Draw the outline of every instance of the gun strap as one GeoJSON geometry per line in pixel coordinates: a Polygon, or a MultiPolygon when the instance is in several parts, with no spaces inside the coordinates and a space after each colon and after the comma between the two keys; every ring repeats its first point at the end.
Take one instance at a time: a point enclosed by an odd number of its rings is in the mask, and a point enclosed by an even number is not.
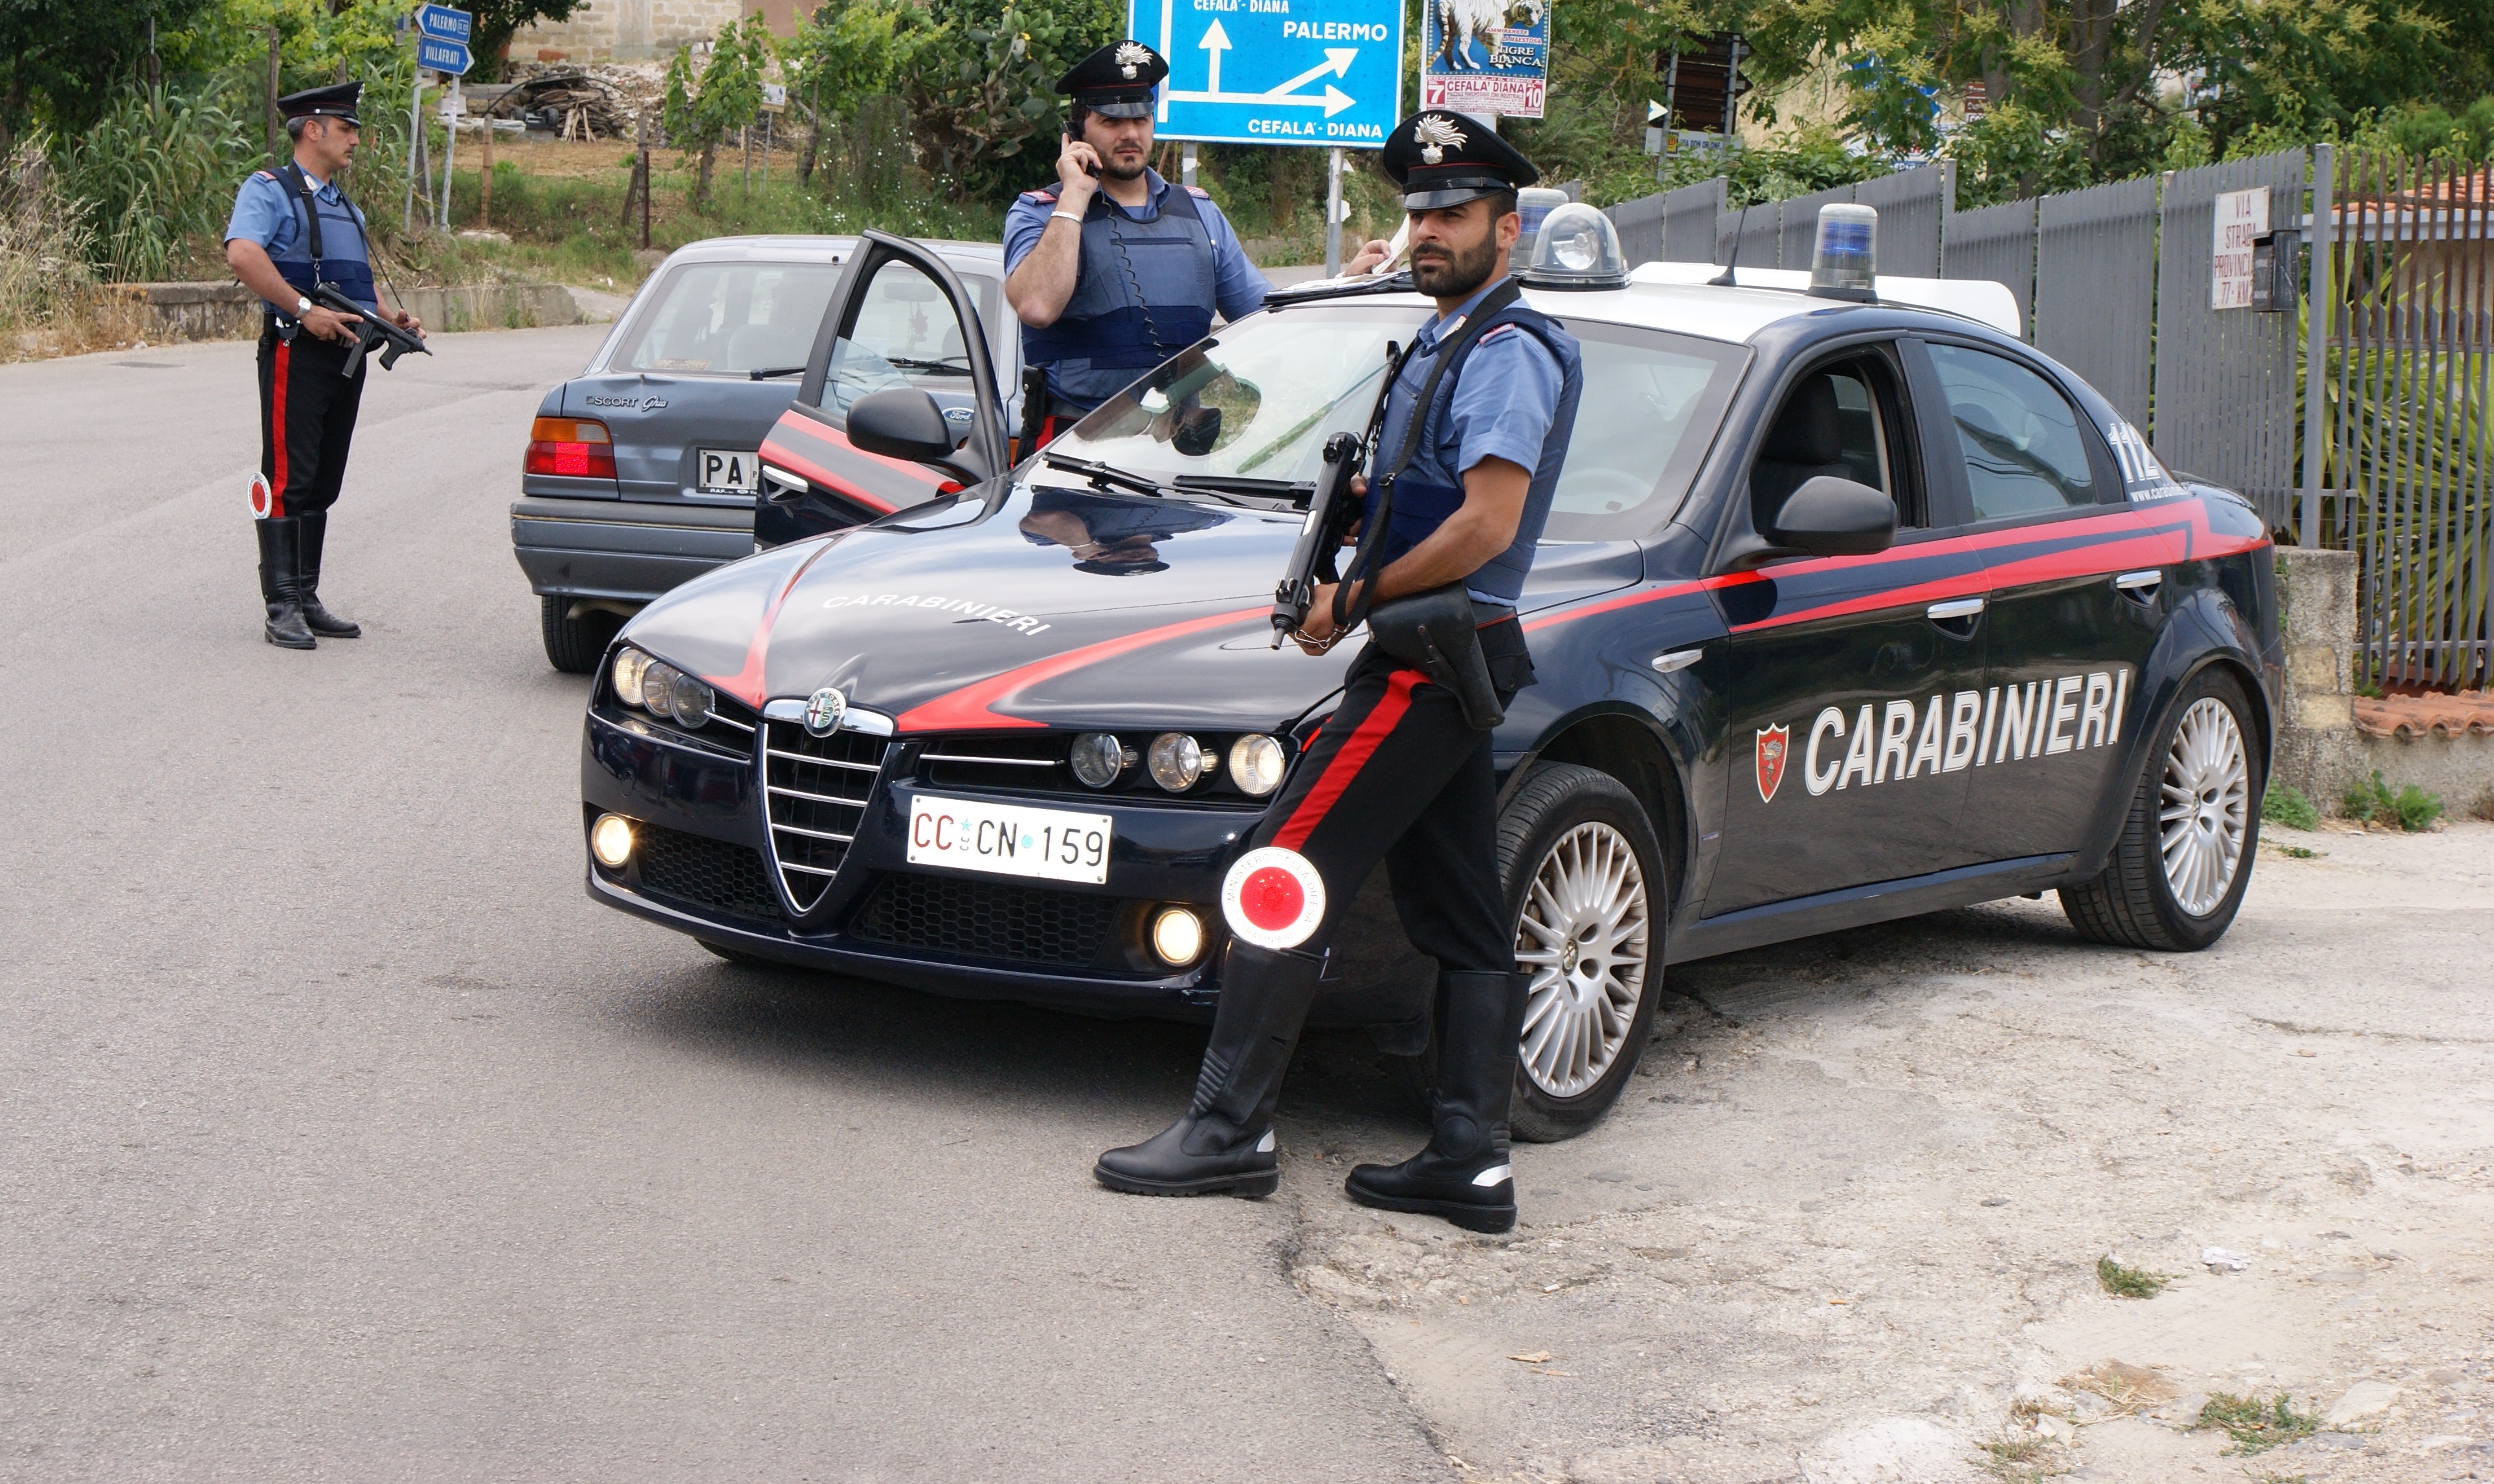
{"type": "MultiPolygon", "coordinates": [[[[1334,599],[1336,632],[1345,633],[1364,620],[1371,605],[1376,566],[1384,549],[1384,533],[1390,523],[1393,483],[1414,456],[1426,429],[1441,380],[1464,359],[1491,319],[1521,297],[1521,284],[1509,276],[1483,297],[1448,342],[1442,342],[1438,358],[1414,404],[1412,418],[1393,462],[1375,479],[1380,500],[1334,599]],[[1357,601],[1347,606],[1345,595],[1353,582],[1361,583],[1357,601]]],[[[1399,360],[1384,391],[1388,397],[1402,370],[1399,360]]],[[[1382,424],[1383,402],[1377,414],[1382,424]]]]}

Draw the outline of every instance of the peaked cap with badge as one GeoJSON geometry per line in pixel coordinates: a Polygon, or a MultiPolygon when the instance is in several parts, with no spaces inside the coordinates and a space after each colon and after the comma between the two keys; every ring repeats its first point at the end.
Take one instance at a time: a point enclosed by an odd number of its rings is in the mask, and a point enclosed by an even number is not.
{"type": "Polygon", "coordinates": [[[1442,109],[1424,109],[1396,124],[1381,153],[1381,167],[1404,194],[1403,205],[1407,211],[1442,209],[1499,192],[1512,191],[1535,184],[1540,177],[1536,167],[1494,131],[1474,118],[1442,109]]]}
{"type": "Polygon", "coordinates": [[[341,119],[350,125],[361,128],[357,112],[362,82],[349,81],[300,91],[279,98],[276,106],[285,119],[326,117],[341,119]]]}
{"type": "Polygon", "coordinates": [[[1067,71],[1055,83],[1057,93],[1072,97],[1080,106],[1110,118],[1144,118],[1152,114],[1153,88],[1169,75],[1169,64],[1157,51],[1141,42],[1126,40],[1099,48],[1067,71]]]}

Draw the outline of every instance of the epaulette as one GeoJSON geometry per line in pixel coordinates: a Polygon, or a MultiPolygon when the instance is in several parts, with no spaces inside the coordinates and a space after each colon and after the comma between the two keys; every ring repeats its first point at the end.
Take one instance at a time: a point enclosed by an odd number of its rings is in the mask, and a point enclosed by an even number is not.
{"type": "Polygon", "coordinates": [[[1521,327],[1514,321],[1507,321],[1494,325],[1479,335],[1475,341],[1475,345],[1483,345],[1507,333],[1519,331],[1521,327]]]}
{"type": "Polygon", "coordinates": [[[279,178],[272,172],[264,168],[253,171],[254,177],[267,179],[275,183],[279,178]]]}
{"type": "Polygon", "coordinates": [[[1022,193],[1022,198],[1038,201],[1054,202],[1061,197],[1061,186],[1053,189],[1043,188],[1022,193]]]}
{"type": "Polygon", "coordinates": [[[1205,189],[1187,184],[1184,188],[1191,196],[1204,199],[1210,199],[1209,193],[1205,189]]]}

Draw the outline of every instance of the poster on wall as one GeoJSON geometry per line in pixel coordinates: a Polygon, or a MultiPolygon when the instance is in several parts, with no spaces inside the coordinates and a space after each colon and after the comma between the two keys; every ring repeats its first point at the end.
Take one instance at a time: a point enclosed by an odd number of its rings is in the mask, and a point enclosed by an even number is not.
{"type": "Polygon", "coordinates": [[[1549,0],[1426,0],[1420,80],[1421,105],[1480,116],[1495,115],[1533,119],[1543,117],[1551,20],[1549,0]]]}

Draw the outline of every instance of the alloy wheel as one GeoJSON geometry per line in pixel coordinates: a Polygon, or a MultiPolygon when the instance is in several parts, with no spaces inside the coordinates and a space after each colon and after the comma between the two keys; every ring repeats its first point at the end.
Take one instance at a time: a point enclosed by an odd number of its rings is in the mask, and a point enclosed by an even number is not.
{"type": "Polygon", "coordinates": [[[2181,911],[2195,917],[2206,916],[2222,903],[2238,870],[2248,828],[2249,774],[2243,739],[2232,709],[2215,697],[2204,697],[2193,704],[2180,719],[2163,765],[2159,810],[2160,842],[2166,879],[2181,911]]]}
{"type": "Polygon", "coordinates": [[[1533,978],[1521,1039],[1522,1066],[1535,1085],[1553,1098],[1574,1097],[1597,1082],[1623,1050],[1647,980],[1650,935],[1647,882],[1627,837],[1608,824],[1593,821],[1576,825],[1554,843],[1536,870],[1517,929],[1516,961],[1533,978]]]}

